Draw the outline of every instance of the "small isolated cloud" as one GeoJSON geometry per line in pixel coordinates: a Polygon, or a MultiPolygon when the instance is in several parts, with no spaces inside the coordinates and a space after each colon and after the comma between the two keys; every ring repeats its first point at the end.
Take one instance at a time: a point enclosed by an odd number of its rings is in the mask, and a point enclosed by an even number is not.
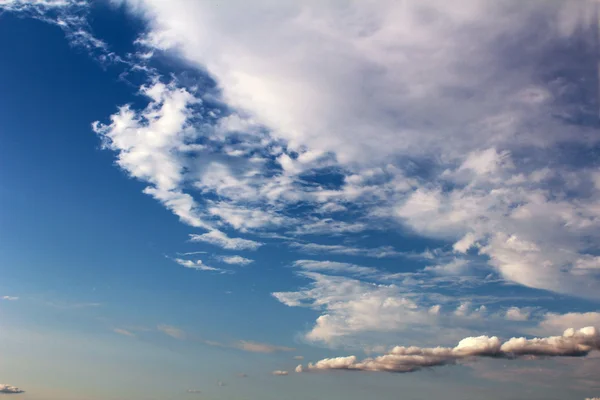
{"type": "Polygon", "coordinates": [[[429,266],[425,267],[425,271],[440,275],[459,275],[465,272],[466,268],[467,270],[468,260],[456,258],[448,263],[429,266]]]}
{"type": "Polygon", "coordinates": [[[126,336],[133,337],[135,336],[135,334],[128,330],[119,328],[114,328],[113,331],[115,333],[126,336]]]}
{"type": "Polygon", "coordinates": [[[395,249],[390,246],[382,246],[374,248],[370,248],[354,247],[342,245],[328,245],[313,243],[308,243],[290,242],[290,247],[294,248],[301,252],[312,254],[326,253],[342,255],[357,255],[376,258],[383,258],[403,256],[404,254],[395,250],[395,249]]]}
{"type": "Polygon", "coordinates": [[[506,312],[505,317],[507,320],[516,321],[525,321],[529,320],[530,314],[531,313],[527,311],[516,307],[510,307],[506,312]]]}
{"type": "Polygon", "coordinates": [[[187,393],[194,394],[203,393],[200,390],[196,389],[189,389],[185,392],[187,393]]]}
{"type": "Polygon", "coordinates": [[[185,266],[183,267],[204,271],[208,271],[223,272],[224,270],[217,268],[209,266],[203,263],[203,261],[199,259],[195,261],[191,260],[187,260],[179,258],[175,258],[174,261],[180,265],[185,266]]]}
{"type": "Polygon", "coordinates": [[[17,301],[19,298],[20,297],[8,296],[2,296],[0,299],[7,301],[17,301]]]}
{"type": "Polygon", "coordinates": [[[303,360],[304,358],[304,356],[299,355],[297,356],[292,357],[296,360],[303,360]]]}
{"type": "Polygon", "coordinates": [[[455,243],[454,242],[453,249],[454,251],[460,253],[465,253],[474,245],[476,240],[475,236],[471,233],[467,233],[464,237],[455,243]]]}
{"type": "Polygon", "coordinates": [[[455,348],[442,347],[428,348],[396,346],[388,353],[384,355],[359,361],[355,355],[350,356],[324,359],[314,363],[309,363],[306,368],[301,365],[296,368],[297,372],[323,370],[349,370],[404,373],[417,371],[423,368],[454,364],[462,360],[480,357],[486,357],[512,359],[529,356],[564,357],[580,357],[585,356],[594,350],[600,350],[600,331],[594,327],[587,327],[579,330],[567,329],[562,336],[555,336],[529,339],[523,338],[512,338],[502,343],[498,337],[478,336],[462,339],[455,348]]]}
{"type": "Polygon", "coordinates": [[[289,372],[287,371],[280,370],[276,370],[272,372],[273,375],[278,376],[285,376],[289,375],[289,372]]]}
{"type": "Polygon", "coordinates": [[[24,390],[14,386],[4,384],[0,384],[0,394],[15,394],[24,393],[24,390]]]}
{"type": "Polygon", "coordinates": [[[263,243],[251,240],[239,238],[232,238],[228,236],[223,232],[218,230],[212,230],[202,235],[194,234],[190,235],[190,240],[193,242],[204,242],[230,250],[255,250],[262,246],[263,243]]]}
{"type": "Polygon", "coordinates": [[[285,352],[294,351],[295,349],[293,348],[268,344],[249,341],[239,341],[235,347],[245,351],[259,353],[266,353],[285,352]]]}
{"type": "Polygon", "coordinates": [[[218,381],[217,384],[219,387],[223,387],[227,386],[227,383],[222,381],[218,381]]]}
{"type": "Polygon", "coordinates": [[[179,340],[183,340],[187,337],[186,333],[182,330],[176,327],[162,324],[162,325],[157,326],[157,330],[171,337],[179,340]]]}
{"type": "Polygon", "coordinates": [[[235,255],[237,256],[222,256],[216,257],[218,260],[227,264],[234,265],[241,265],[243,266],[248,265],[254,262],[254,260],[250,259],[241,256],[235,255]]]}
{"type": "Polygon", "coordinates": [[[362,266],[354,264],[341,262],[329,261],[303,260],[298,260],[293,263],[293,266],[310,271],[320,271],[340,273],[347,273],[355,275],[375,275],[379,271],[375,268],[362,266]]]}

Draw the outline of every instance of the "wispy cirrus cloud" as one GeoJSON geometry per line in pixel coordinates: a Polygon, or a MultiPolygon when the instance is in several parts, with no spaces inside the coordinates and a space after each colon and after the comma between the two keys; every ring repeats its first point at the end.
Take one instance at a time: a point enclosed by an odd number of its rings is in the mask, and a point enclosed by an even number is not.
{"type": "Polygon", "coordinates": [[[382,273],[375,268],[362,266],[355,264],[331,261],[303,260],[295,260],[292,265],[298,268],[309,271],[320,271],[338,274],[348,273],[354,275],[374,275],[382,273]]]}
{"type": "Polygon", "coordinates": [[[256,342],[248,341],[240,341],[234,346],[242,350],[250,352],[261,353],[289,352],[295,350],[295,348],[288,347],[256,342]]]}
{"type": "Polygon", "coordinates": [[[213,267],[206,265],[203,261],[199,259],[195,260],[190,260],[178,258],[175,258],[174,261],[178,264],[183,266],[187,268],[194,269],[202,271],[210,271],[219,272],[223,273],[228,271],[219,268],[213,267]]]}
{"type": "Polygon", "coordinates": [[[169,325],[163,324],[157,326],[157,330],[162,333],[175,339],[182,340],[187,339],[188,335],[185,331],[177,327],[169,325]]]}
{"type": "Polygon", "coordinates": [[[208,232],[200,235],[194,234],[190,235],[190,241],[195,242],[203,242],[218,246],[228,250],[255,250],[262,246],[263,243],[247,239],[239,238],[232,238],[228,236],[223,232],[218,230],[212,230],[208,232]]]}
{"type": "Polygon", "coordinates": [[[314,243],[291,242],[289,245],[293,249],[310,254],[317,254],[321,253],[330,254],[346,255],[357,256],[355,255],[377,258],[399,257],[405,255],[404,253],[396,251],[392,246],[384,246],[373,248],[366,248],[343,245],[333,245],[314,243]]]}
{"type": "Polygon", "coordinates": [[[130,337],[134,337],[136,336],[135,333],[134,333],[129,330],[121,328],[114,328],[113,331],[114,332],[121,335],[130,337]]]}

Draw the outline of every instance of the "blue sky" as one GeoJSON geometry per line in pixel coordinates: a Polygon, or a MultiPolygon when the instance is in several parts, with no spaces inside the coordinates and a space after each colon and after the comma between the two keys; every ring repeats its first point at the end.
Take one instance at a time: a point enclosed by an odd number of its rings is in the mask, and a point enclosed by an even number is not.
{"type": "Polygon", "coordinates": [[[108,2],[0,0],[0,393],[19,399],[359,399],[369,395],[384,399],[584,399],[599,396],[600,302],[600,192],[596,4],[591,1],[446,1],[303,2],[291,3],[130,0],[108,2]]]}

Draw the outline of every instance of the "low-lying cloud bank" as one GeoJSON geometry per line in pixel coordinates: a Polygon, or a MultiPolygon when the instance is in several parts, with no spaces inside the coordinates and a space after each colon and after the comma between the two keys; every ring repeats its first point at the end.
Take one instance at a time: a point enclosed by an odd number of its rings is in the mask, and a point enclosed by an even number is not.
{"type": "Polygon", "coordinates": [[[0,394],[15,394],[24,393],[24,390],[20,389],[20,388],[9,385],[4,384],[0,384],[0,394]]]}
{"type": "Polygon", "coordinates": [[[428,348],[396,346],[385,355],[358,361],[356,356],[352,356],[323,359],[314,363],[310,363],[305,367],[300,365],[296,368],[296,372],[327,370],[348,370],[403,373],[416,371],[424,368],[454,364],[463,359],[482,357],[513,359],[529,356],[550,357],[580,357],[588,355],[592,350],[600,350],[600,331],[594,327],[586,327],[578,330],[568,329],[560,336],[528,339],[524,338],[512,338],[504,342],[497,337],[480,336],[476,337],[468,337],[461,340],[455,348],[443,347],[428,348]]]}

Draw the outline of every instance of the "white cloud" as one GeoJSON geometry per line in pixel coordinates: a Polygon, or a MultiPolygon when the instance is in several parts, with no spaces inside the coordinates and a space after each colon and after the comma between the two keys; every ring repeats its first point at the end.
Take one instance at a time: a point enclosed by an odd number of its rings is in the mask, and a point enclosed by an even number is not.
{"type": "Polygon", "coordinates": [[[121,335],[131,337],[135,337],[135,334],[132,332],[128,330],[120,328],[114,328],[113,331],[114,332],[121,335]]]}
{"type": "Polygon", "coordinates": [[[509,159],[509,153],[505,151],[505,152],[499,154],[496,149],[490,148],[485,150],[472,152],[467,157],[457,171],[459,171],[467,169],[472,171],[478,175],[487,175],[496,172],[500,167],[501,163],[509,159]]]}
{"type": "Polygon", "coordinates": [[[454,348],[442,347],[428,348],[396,346],[390,352],[384,355],[359,361],[356,356],[352,356],[323,359],[315,363],[309,363],[306,367],[298,366],[296,372],[338,369],[365,371],[388,372],[413,372],[425,368],[453,364],[459,361],[480,357],[506,358],[511,359],[526,356],[584,356],[595,350],[600,350],[600,333],[595,327],[587,327],[579,330],[569,329],[561,336],[529,339],[523,338],[512,338],[502,343],[498,337],[481,336],[477,337],[469,337],[462,340],[454,348]]]}
{"type": "Polygon", "coordinates": [[[404,254],[395,250],[390,246],[383,246],[375,248],[365,248],[342,245],[327,245],[315,243],[307,243],[291,242],[289,245],[299,251],[311,254],[325,253],[347,255],[361,255],[369,257],[378,258],[398,257],[404,255],[404,254]]]}
{"type": "MultiPolygon", "coordinates": [[[[592,1],[550,3],[536,0],[521,5],[518,11],[504,4],[475,0],[463,0],[456,8],[441,0],[398,2],[354,2],[337,5],[314,2],[299,4],[239,3],[243,12],[254,17],[240,20],[239,11],[205,2],[128,0],[133,9],[149,21],[149,33],[137,44],[164,49],[177,49],[190,64],[206,68],[223,91],[223,101],[234,109],[229,116],[198,127],[195,107],[202,103],[193,90],[155,80],[141,88],[149,103],[139,111],[123,105],[108,124],[94,123],[94,129],[117,155],[117,163],[133,177],[149,184],[145,190],[189,225],[211,230],[195,237],[231,250],[259,248],[259,242],[230,238],[214,228],[214,219],[242,232],[283,226],[291,232],[317,234],[352,234],[377,227],[391,216],[418,234],[453,242],[455,252],[463,253],[474,247],[504,279],[530,287],[592,298],[599,298],[598,261],[588,244],[599,238],[600,192],[596,171],[561,159],[553,163],[556,144],[566,142],[589,149],[598,139],[593,129],[573,124],[586,107],[564,97],[582,84],[567,80],[545,82],[531,70],[550,77],[555,71],[547,60],[565,39],[578,40],[590,23],[592,1]],[[360,216],[349,222],[314,218],[314,214],[291,218],[285,214],[286,206],[304,201],[318,210],[339,210],[351,205],[360,216]],[[343,184],[335,189],[299,184],[299,174],[324,165],[335,166],[343,173],[343,184]],[[204,193],[219,194],[219,202],[200,201],[186,184],[204,193]],[[555,22],[540,27],[533,35],[530,20],[542,18],[555,22]],[[247,139],[225,144],[225,138],[235,132],[247,139]],[[534,49],[517,45],[545,38],[534,49]],[[265,166],[268,159],[277,161],[277,168],[265,166]],[[223,144],[222,151],[211,145],[213,140],[223,144]],[[519,66],[508,65],[506,59],[518,60],[519,66]],[[414,174],[426,165],[427,173],[414,174]],[[522,38],[508,43],[506,37],[522,38]]],[[[65,28],[71,42],[99,50],[104,58],[111,56],[106,44],[92,35],[84,18],[60,12],[43,18],[65,28]]],[[[375,249],[309,242],[295,247],[302,251],[390,258],[401,254],[387,246],[375,249]]],[[[74,1],[44,2],[4,1],[3,7],[13,11],[67,9],[74,1]]]]}
{"type": "Polygon", "coordinates": [[[112,115],[110,124],[103,124],[97,121],[93,123],[93,129],[101,138],[105,147],[117,153],[117,164],[134,178],[150,184],[144,191],[162,203],[185,223],[195,227],[210,228],[209,224],[203,220],[192,197],[183,191],[185,155],[179,150],[188,142],[198,137],[199,132],[190,126],[191,107],[200,101],[186,90],[173,84],[166,84],[156,81],[151,85],[142,87],[140,92],[150,100],[145,109],[139,112],[135,111],[128,105],[120,107],[119,112],[112,115]]]}
{"type": "Polygon", "coordinates": [[[537,328],[532,331],[542,334],[550,332],[555,332],[558,330],[567,330],[569,327],[580,328],[587,326],[595,326],[600,327],[600,312],[591,312],[583,313],[571,312],[566,314],[548,313],[544,315],[537,328]]]}
{"type": "Polygon", "coordinates": [[[15,394],[24,393],[24,390],[20,389],[20,388],[9,385],[4,384],[0,384],[0,394],[15,394]]]}
{"type": "Polygon", "coordinates": [[[208,213],[214,216],[218,216],[222,220],[235,229],[244,232],[255,229],[283,225],[287,218],[259,209],[251,209],[246,207],[230,205],[224,202],[219,203],[214,203],[207,208],[208,213]]]}
{"type": "Polygon", "coordinates": [[[19,300],[19,297],[11,296],[4,296],[0,297],[0,299],[7,301],[15,301],[19,300]]]}
{"type": "MultiPolygon", "coordinates": [[[[209,71],[223,93],[223,102],[235,109],[228,117],[198,126],[196,108],[203,104],[192,89],[154,81],[140,90],[149,103],[139,111],[123,105],[107,125],[96,123],[93,128],[115,154],[120,167],[149,186],[144,190],[189,225],[208,229],[208,233],[190,235],[191,240],[216,245],[229,250],[256,250],[264,243],[231,237],[214,227],[227,226],[243,233],[277,228],[296,234],[357,236],[367,230],[396,230],[399,224],[422,237],[446,240],[456,253],[477,252],[502,279],[530,287],[592,298],[600,296],[597,251],[589,245],[600,240],[600,186],[597,171],[557,156],[557,142],[589,149],[598,142],[597,131],[565,121],[578,121],[580,104],[564,104],[561,93],[578,92],[581,82],[545,82],[532,70],[551,76],[547,61],[559,43],[588,22],[563,16],[585,14],[587,2],[522,1],[518,10],[497,2],[465,0],[456,4],[442,0],[330,3],[318,2],[274,4],[259,1],[237,7],[217,7],[209,1],[128,0],[151,24],[145,44],[180,50],[179,56],[209,71]],[[333,189],[301,180],[301,173],[313,173],[321,166],[334,166],[343,182],[333,189]],[[317,213],[347,210],[352,219],[316,218],[317,213]],[[530,24],[543,17],[557,24],[530,24]],[[227,141],[228,136],[243,135],[243,140],[227,141]],[[533,43],[525,48],[514,43],[533,43]]],[[[465,261],[438,259],[425,271],[438,277],[410,276],[415,285],[384,285],[312,273],[303,275],[313,281],[307,289],[273,294],[286,305],[312,307],[321,313],[306,338],[327,343],[358,334],[373,331],[396,332],[419,324],[430,326],[442,316],[439,300],[417,304],[418,293],[464,272],[465,261]]],[[[410,256],[384,244],[375,248],[344,244],[302,243],[288,243],[292,249],[303,252],[380,258],[410,256]]],[[[371,271],[355,263],[313,262],[299,268],[367,276],[371,271]]],[[[455,298],[452,318],[474,319],[487,313],[485,306],[473,307],[466,298],[455,298]]],[[[567,324],[568,317],[546,315],[540,329],[567,324]]],[[[186,267],[216,271],[202,262],[178,259],[186,267]]],[[[523,320],[525,311],[509,309],[503,318],[523,320]]],[[[103,46],[84,33],[73,35],[95,47],[103,46]]],[[[582,322],[596,317],[576,315],[582,322]]]]}
{"type": "Polygon", "coordinates": [[[227,264],[234,265],[241,265],[243,266],[248,265],[254,262],[254,260],[250,259],[237,255],[235,256],[220,256],[216,257],[218,260],[227,264]]]}
{"type": "Polygon", "coordinates": [[[465,273],[467,269],[468,261],[464,259],[455,258],[451,261],[447,263],[430,266],[427,266],[424,270],[435,274],[446,275],[459,275],[465,273]]]}
{"type": "MultiPolygon", "coordinates": [[[[162,48],[178,47],[185,58],[207,68],[220,84],[228,104],[246,111],[257,120],[273,129],[275,135],[288,141],[292,147],[334,152],[342,162],[369,161],[404,152],[423,153],[423,148],[438,149],[442,146],[452,146],[451,151],[511,140],[519,123],[546,103],[543,96],[523,110],[523,85],[532,83],[526,67],[536,63],[539,53],[521,53],[521,68],[507,71],[496,44],[505,32],[525,35],[529,18],[544,11],[561,16],[562,9],[579,7],[570,3],[560,3],[550,6],[544,1],[534,1],[520,8],[518,13],[506,5],[474,0],[464,0],[457,8],[439,0],[415,1],[400,4],[396,2],[355,2],[339,4],[317,2],[274,5],[270,2],[238,3],[239,12],[215,6],[209,2],[172,1],[167,5],[157,0],[132,0],[129,2],[144,10],[153,28],[147,42],[162,48]],[[499,122],[491,122],[502,117],[509,121],[500,129],[499,122]],[[439,140],[442,136],[453,140],[439,140]],[[487,95],[478,92],[487,89],[487,95]]],[[[559,133],[553,130],[547,134],[547,141],[556,140],[559,133]]],[[[485,170],[488,164],[474,161],[474,167],[485,170]]],[[[570,19],[568,25],[576,25],[579,21],[570,19]]]]}
{"type": "Polygon", "coordinates": [[[250,352],[259,353],[266,353],[285,352],[294,351],[295,349],[290,347],[280,346],[270,344],[253,342],[251,341],[239,341],[236,345],[236,347],[242,350],[250,352]]]}
{"type": "MultiPolygon", "coordinates": [[[[254,18],[239,21],[239,13],[204,2],[171,1],[168,6],[158,0],[129,0],[150,22],[151,30],[144,43],[164,49],[177,48],[185,59],[207,68],[223,90],[224,101],[240,113],[222,123],[221,133],[240,128],[263,149],[275,143],[270,152],[282,169],[281,174],[258,169],[247,175],[244,168],[214,162],[196,184],[228,198],[209,212],[242,231],[287,223],[297,224],[290,232],[317,234],[359,233],[392,216],[420,235],[452,241],[456,252],[465,252],[474,245],[506,279],[526,286],[597,298],[598,281],[588,279],[599,270],[586,252],[584,237],[598,237],[598,193],[573,190],[557,195],[548,178],[562,177],[568,185],[574,186],[569,162],[548,165],[555,144],[567,141],[585,147],[598,140],[590,129],[565,122],[582,109],[567,103],[563,93],[577,82],[545,82],[528,71],[539,71],[549,77],[554,71],[548,63],[542,63],[566,37],[582,34],[591,20],[573,15],[585,15],[592,3],[530,1],[516,10],[503,4],[474,0],[465,0],[456,8],[440,0],[371,3],[355,2],[335,6],[323,3],[273,5],[261,2],[239,6],[254,18]],[[298,201],[307,201],[316,207],[339,209],[354,201],[364,218],[350,222],[308,217],[291,222],[278,211],[298,201]],[[338,189],[298,185],[299,173],[315,166],[330,153],[344,170],[344,184],[338,189]],[[409,167],[395,162],[408,155],[415,159],[418,168],[434,162],[429,174],[408,179],[409,167]],[[552,18],[561,29],[547,28],[533,36],[531,19],[552,18]],[[538,246],[539,254],[509,244],[510,237],[538,246]],[[540,39],[545,42],[533,51],[514,45],[540,39]],[[506,31],[523,40],[506,43],[506,31]],[[507,66],[506,59],[519,59],[519,67],[507,66]],[[244,199],[253,202],[252,207],[239,203],[244,199]],[[525,154],[540,154],[531,161],[525,154]],[[566,115],[560,120],[547,115],[566,115]],[[268,133],[256,130],[261,124],[268,133]]],[[[327,251],[337,254],[360,255],[367,253],[346,246],[316,244],[297,247],[305,251],[327,251]]],[[[226,154],[247,154],[248,146],[227,150],[226,154]]],[[[393,256],[393,252],[370,256],[393,256]]]]}
{"type": "Polygon", "coordinates": [[[355,264],[346,263],[330,261],[302,260],[298,260],[293,263],[293,266],[309,271],[318,271],[338,273],[347,273],[355,275],[375,275],[380,273],[376,268],[360,266],[355,264]]]}
{"type": "Polygon", "coordinates": [[[325,275],[313,272],[304,272],[302,275],[312,280],[311,285],[306,289],[296,292],[281,292],[273,293],[274,297],[285,305],[292,307],[309,307],[320,311],[321,315],[317,318],[313,327],[305,336],[307,340],[315,342],[323,342],[330,345],[338,345],[342,340],[352,338],[363,333],[376,332],[395,332],[422,324],[430,324],[433,317],[427,309],[421,308],[411,299],[411,294],[394,285],[385,285],[369,283],[350,278],[325,275]]]}
{"type": "Polygon", "coordinates": [[[289,375],[288,371],[278,370],[276,370],[272,372],[273,375],[278,376],[285,376],[289,375]]]}
{"type": "Polygon", "coordinates": [[[201,390],[195,389],[190,389],[186,390],[186,393],[196,394],[198,393],[202,393],[201,390]]]}
{"type": "Polygon", "coordinates": [[[224,232],[217,230],[212,230],[204,234],[199,235],[195,234],[190,235],[190,240],[194,242],[205,242],[211,244],[230,250],[255,250],[262,246],[263,243],[251,240],[239,238],[232,238],[227,236],[224,232]]]}
{"type": "Polygon", "coordinates": [[[453,251],[461,253],[465,253],[474,245],[476,240],[474,235],[472,234],[474,233],[468,232],[463,238],[453,244],[453,251]]]}
{"type": "Polygon", "coordinates": [[[361,232],[367,229],[367,225],[365,223],[355,222],[351,223],[340,221],[336,221],[330,218],[327,218],[314,221],[305,221],[290,233],[297,235],[327,235],[349,233],[356,233],[361,232]]]}
{"type": "Polygon", "coordinates": [[[185,266],[183,267],[204,271],[215,271],[224,272],[224,270],[217,268],[209,266],[203,263],[203,261],[198,259],[199,260],[192,261],[194,260],[189,260],[177,258],[173,260],[180,265],[185,266]]]}
{"type": "Polygon", "coordinates": [[[171,337],[179,340],[183,340],[187,338],[187,336],[186,332],[179,328],[173,326],[161,324],[157,326],[157,330],[171,337]]]}
{"type": "MultiPolygon", "coordinates": [[[[518,321],[525,321],[529,320],[530,316],[530,312],[527,311],[519,308],[520,307],[512,307],[506,310],[505,317],[507,320],[518,321]]],[[[574,325],[569,325],[572,326],[574,325]]]]}

